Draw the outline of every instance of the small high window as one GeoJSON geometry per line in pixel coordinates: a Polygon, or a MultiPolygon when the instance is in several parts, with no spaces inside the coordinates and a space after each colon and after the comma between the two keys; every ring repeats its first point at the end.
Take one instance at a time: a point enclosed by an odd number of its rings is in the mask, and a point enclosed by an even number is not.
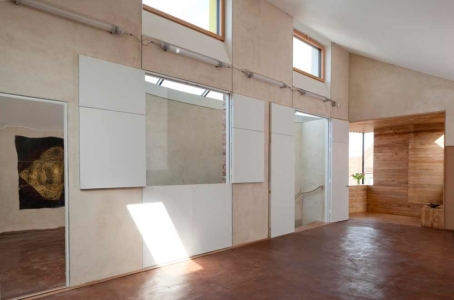
{"type": "Polygon", "coordinates": [[[310,38],[310,37],[299,32],[295,30],[293,40],[293,65],[294,71],[298,72],[302,74],[310,77],[319,81],[324,82],[324,62],[325,50],[324,46],[310,38]]]}
{"type": "Polygon", "coordinates": [[[143,0],[143,9],[180,24],[220,40],[224,42],[224,14],[225,0],[159,0],[143,0]]]}

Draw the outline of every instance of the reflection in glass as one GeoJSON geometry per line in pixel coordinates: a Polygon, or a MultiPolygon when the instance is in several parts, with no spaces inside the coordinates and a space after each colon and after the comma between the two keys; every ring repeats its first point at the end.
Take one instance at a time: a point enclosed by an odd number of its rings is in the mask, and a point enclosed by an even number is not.
{"type": "Polygon", "coordinates": [[[166,80],[160,86],[154,85],[149,88],[157,93],[146,94],[147,173],[147,186],[222,183],[226,182],[226,117],[224,94],[207,90],[197,87],[166,80]],[[167,99],[161,96],[167,94],[167,99]]]}
{"type": "Polygon", "coordinates": [[[321,50],[295,37],[293,39],[293,66],[298,69],[305,72],[313,75],[317,77],[321,77],[321,50]]]}
{"type": "Polygon", "coordinates": [[[183,1],[179,0],[144,0],[143,4],[151,7],[174,17],[216,34],[220,34],[219,14],[220,10],[219,11],[220,0],[187,0],[183,1]]]}

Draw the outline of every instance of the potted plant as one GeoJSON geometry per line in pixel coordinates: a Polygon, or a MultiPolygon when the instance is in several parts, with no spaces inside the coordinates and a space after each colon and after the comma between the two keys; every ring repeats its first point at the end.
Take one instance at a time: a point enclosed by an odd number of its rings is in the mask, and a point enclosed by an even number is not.
{"type": "Polygon", "coordinates": [[[357,180],[357,184],[360,185],[361,183],[361,179],[362,181],[365,177],[365,174],[363,173],[357,173],[350,175],[355,179],[357,180]]]}

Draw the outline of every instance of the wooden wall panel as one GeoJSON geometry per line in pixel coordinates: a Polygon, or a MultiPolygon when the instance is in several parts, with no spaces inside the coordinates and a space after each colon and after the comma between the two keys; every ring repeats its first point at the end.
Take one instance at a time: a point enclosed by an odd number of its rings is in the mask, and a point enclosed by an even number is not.
{"type": "MultiPolygon", "coordinates": [[[[445,229],[454,230],[454,184],[447,184],[445,187],[445,197],[444,201],[445,217],[445,229]]],[[[450,146],[445,148],[445,161],[446,163],[445,168],[445,172],[446,182],[454,182],[454,146],[450,146]]]]}
{"type": "Polygon", "coordinates": [[[432,202],[443,203],[443,191],[444,149],[439,146],[440,142],[439,138],[444,135],[444,123],[426,124],[422,125],[414,124],[375,129],[374,140],[374,185],[369,187],[367,195],[367,211],[372,212],[419,217],[424,203],[432,202]]]}
{"type": "Polygon", "coordinates": [[[366,212],[367,210],[367,194],[368,186],[364,185],[361,185],[357,186],[349,186],[349,213],[366,212]]]}
{"type": "Polygon", "coordinates": [[[408,177],[409,182],[408,193],[409,202],[418,203],[443,203],[444,169],[444,124],[433,124],[429,125],[415,125],[414,131],[411,133],[409,143],[409,170],[408,177]]]}

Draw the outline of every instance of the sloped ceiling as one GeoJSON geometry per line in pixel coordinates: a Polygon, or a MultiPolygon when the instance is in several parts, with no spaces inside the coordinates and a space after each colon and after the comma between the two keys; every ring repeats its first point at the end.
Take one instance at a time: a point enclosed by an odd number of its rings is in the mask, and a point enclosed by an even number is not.
{"type": "Polygon", "coordinates": [[[271,3],[307,26],[334,42],[354,53],[399,66],[444,78],[454,80],[454,1],[447,0],[306,0],[267,0],[271,3]]]}

